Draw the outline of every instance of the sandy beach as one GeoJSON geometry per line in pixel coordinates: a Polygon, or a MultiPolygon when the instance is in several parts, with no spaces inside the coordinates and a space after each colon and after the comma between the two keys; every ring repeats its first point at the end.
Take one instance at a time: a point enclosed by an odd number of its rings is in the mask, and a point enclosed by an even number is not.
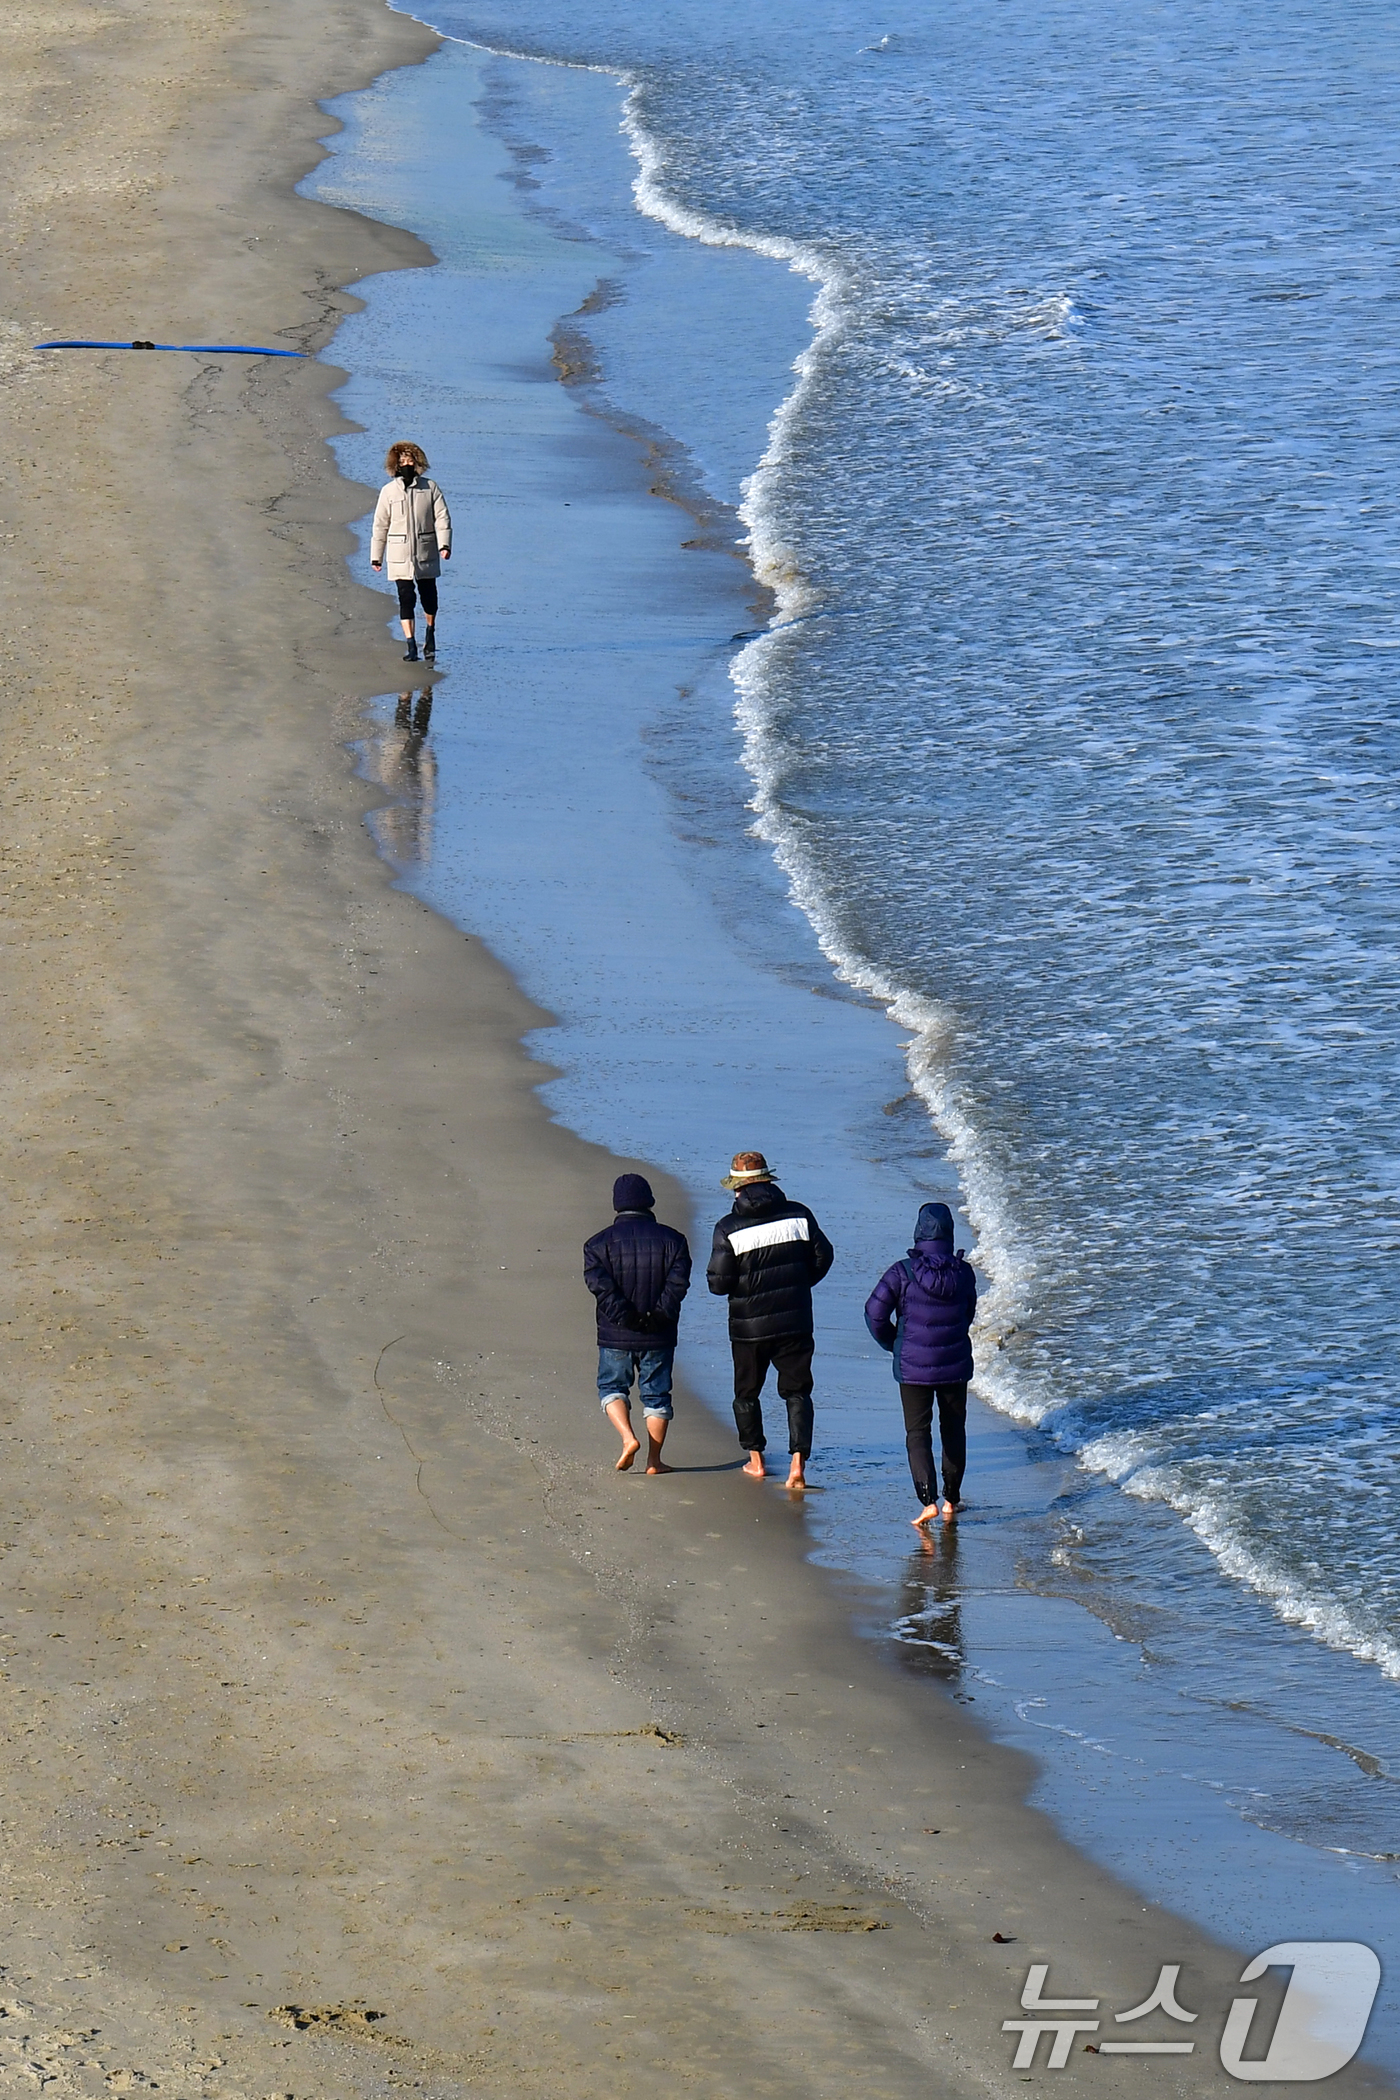
{"type": "MultiPolygon", "coordinates": [[[[320,350],[365,276],[430,260],[416,238],[294,194],[328,125],[316,103],[430,54],[435,40],[369,0],[176,7],[12,11],[3,33],[9,303],[3,328],[5,959],[5,1605],[0,2090],[318,2100],[383,2093],[804,2095],[978,2093],[1114,2078],[1143,2093],[1226,2088],[1215,2048],[1243,1959],[1099,1873],[1024,1804],[1030,1768],[853,1628],[861,1597],[809,1565],[802,1510],[738,1477],[732,1436],[690,1402],[682,1470],[665,1482],[613,1475],[577,1257],[619,1164],[549,1119],[520,1036],[547,1023],[484,947],[393,886],[363,821],[376,799],[346,749],[400,669],[377,595],[351,582],[349,526],[373,496],[335,471],[331,365],[29,351],[48,335],[248,340],[320,350]],[[1064,1995],[1135,2005],[1170,1962],[1202,2019],[1193,2057],[1010,2068],[1023,1979],[1037,1961],[1064,1995]]],[[[695,1231],[677,1188],[648,1167],[665,1215],[695,1231]]],[[[1353,2067],[1342,2089],[1384,2089],[1353,2067]]]]}

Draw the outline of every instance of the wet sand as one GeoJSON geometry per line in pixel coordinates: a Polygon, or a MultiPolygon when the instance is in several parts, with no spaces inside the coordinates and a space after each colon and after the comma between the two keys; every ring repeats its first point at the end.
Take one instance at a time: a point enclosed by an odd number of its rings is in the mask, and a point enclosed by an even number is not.
{"type": "Polygon", "coordinates": [[[52,334],[326,341],[354,277],[427,259],[416,240],[292,195],[326,124],[314,103],[433,48],[423,31],[360,0],[178,10],[141,0],[124,12],[10,13],[6,29],[6,190],[14,268],[5,335],[4,889],[5,1595],[0,2090],[335,2097],[386,2092],[804,2094],[982,2092],[1113,2077],[1150,2092],[1226,2086],[1213,2050],[1240,1960],[1098,1874],[1021,1803],[1029,1768],[981,1740],[964,1712],[847,1629],[861,1599],[807,1566],[801,1509],[737,1476],[732,1438],[693,1407],[675,1476],[618,1478],[596,1404],[578,1252],[617,1164],[549,1121],[518,1038],[544,1021],[483,948],[389,884],[362,821],[372,797],[345,753],[368,697],[398,683],[380,597],[349,581],[347,524],[370,499],[333,470],[332,368],[122,355],[36,360],[22,346],[52,334]],[[1010,2018],[1030,1960],[1051,1962],[1051,1987],[1121,2008],[1148,1994],[1162,1961],[1183,1962],[1182,1999],[1207,2009],[1195,2058],[1012,2072],[1010,2018]]]}

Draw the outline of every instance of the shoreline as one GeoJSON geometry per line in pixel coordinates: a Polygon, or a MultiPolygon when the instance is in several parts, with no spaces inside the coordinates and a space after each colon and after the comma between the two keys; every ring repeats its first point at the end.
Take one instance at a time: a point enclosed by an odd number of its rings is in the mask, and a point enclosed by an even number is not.
{"type": "MultiPolygon", "coordinates": [[[[484,596],[500,620],[477,620],[468,679],[454,710],[451,674],[442,686],[433,734],[439,740],[433,824],[448,874],[424,866],[400,865],[399,874],[413,890],[452,912],[459,923],[481,929],[484,907],[493,945],[527,961],[534,995],[552,999],[551,982],[563,993],[563,1005],[573,1004],[580,970],[571,966],[560,984],[557,963],[579,937],[578,921],[560,891],[544,890],[538,908],[524,899],[520,868],[544,853],[544,837],[536,813],[516,794],[513,782],[527,775],[526,752],[565,734],[546,697],[521,684],[521,663],[532,647],[522,634],[510,639],[526,608],[515,603],[514,545],[497,561],[499,532],[547,539],[550,531],[547,490],[577,505],[588,498],[595,474],[602,476],[614,502],[627,489],[645,511],[646,481],[627,449],[618,447],[586,469],[575,464],[585,452],[593,460],[593,441],[563,436],[569,420],[551,386],[536,386],[534,397],[549,420],[544,456],[569,460],[571,473],[560,483],[534,460],[523,408],[515,410],[515,390],[501,387],[500,371],[525,372],[524,352],[504,330],[504,310],[493,303],[491,332],[477,362],[467,361],[457,368],[458,399],[468,404],[478,389],[489,406],[492,441],[500,429],[502,456],[530,494],[504,497],[495,461],[480,458],[486,426],[478,409],[433,403],[435,446],[441,445],[455,477],[473,476],[486,507],[479,546],[468,540],[474,570],[480,564],[484,596]],[[555,920],[552,943],[540,941],[540,927],[545,916],[555,920]],[[508,884],[508,912],[502,917],[501,882],[508,884]]],[[[474,309],[473,272],[484,269],[490,282],[491,237],[476,220],[490,209],[471,162],[432,169],[431,187],[415,191],[411,218],[446,255],[438,274],[458,273],[458,286],[427,290],[419,306],[424,340],[400,355],[393,336],[392,314],[375,323],[376,296],[371,287],[371,311],[356,330],[349,358],[375,375],[372,380],[357,380],[351,394],[356,415],[366,418],[377,387],[389,387],[396,399],[414,399],[414,370],[432,366],[431,348],[447,315],[474,309]],[[452,201],[443,216],[439,195],[452,201]]],[[[538,1055],[553,1056],[570,1068],[570,1076],[546,1089],[565,1121],[595,1138],[617,1128],[616,1121],[599,1125],[591,1109],[592,1082],[579,1086],[579,1071],[604,1054],[593,1040],[593,1025],[577,1013],[570,1023],[535,1038],[538,1055]]],[[[406,121],[391,92],[380,110],[356,119],[364,128],[362,142],[346,141],[351,173],[328,171],[332,194],[354,194],[360,165],[374,178],[383,161],[380,137],[402,135],[406,121]]],[[[563,587],[591,609],[604,586],[570,555],[531,570],[530,597],[546,604],[563,587]]],[[[597,800],[586,755],[567,744],[558,765],[561,779],[591,812],[592,827],[608,829],[607,800],[597,800]]],[[[574,838],[553,781],[554,759],[544,776],[530,777],[530,800],[543,803],[548,825],[565,824],[564,846],[587,866],[591,849],[584,837],[574,838]]],[[[610,666],[609,718],[623,749],[632,730],[633,702],[618,697],[631,686],[623,663],[610,666]]],[[[434,110],[448,108],[447,90],[423,78],[421,95],[414,88],[412,129],[439,134],[434,110]]],[[[550,676],[571,676],[570,717],[591,721],[589,688],[559,663],[550,676]]],[[[670,600],[685,602],[684,563],[672,550],[667,582],[657,586],[670,600]]],[[[603,623],[632,634],[641,610],[622,596],[603,623]]],[[[661,882],[658,836],[647,826],[637,832],[635,844],[661,882]]],[[[626,1077],[631,1113],[635,1114],[644,1065],[629,1042],[626,1077]]],[[[605,646],[585,620],[574,639],[583,656],[605,646]]],[[[698,1344],[693,1305],[688,1308],[687,1360],[693,1377],[698,1344]]],[[[679,933],[693,974],[700,964],[687,920],[679,933]]],[[[566,295],[561,293],[554,307],[541,306],[540,338],[544,340],[566,295]]],[[[503,232],[499,237],[519,268],[519,233],[503,232]]],[[[638,823],[637,782],[628,779],[628,806],[638,823]]],[[[624,969],[617,981],[617,996],[626,1005],[629,980],[624,969]]],[[[610,529],[594,515],[588,531],[605,536],[610,529]]],[[[596,266],[576,259],[570,263],[587,278],[596,266]]],[[[655,1136],[635,1148],[655,1158],[655,1136]]],[[[470,90],[459,85],[454,110],[467,100],[470,90]]],[[[407,210],[402,194],[394,209],[407,210]]],[[[546,657],[556,647],[544,642],[546,657]]]]}
{"type": "MultiPolygon", "coordinates": [[[[977,1197],[974,1208],[997,1283],[983,1322],[1009,1343],[1006,1357],[984,1354],[984,1390],[994,1381],[999,1408],[1016,1419],[1046,1423],[1052,1434],[1074,1439],[1086,1465],[1124,1483],[1130,1495],[1168,1503],[1191,1525],[1229,1584],[1237,1581],[1267,1597],[1283,1626],[1304,1625],[1329,1647],[1390,1670],[1395,1660],[1383,1629],[1384,1605],[1356,1585],[1356,1571],[1347,1553],[1331,1563],[1329,1580],[1307,1566],[1305,1557],[1293,1551],[1293,1527],[1256,1523],[1241,1505],[1247,1477],[1233,1467],[1225,1484],[1209,1480],[1209,1452],[1198,1448],[1189,1407],[1183,1418],[1186,1434],[1170,1434],[1154,1415],[1153,1402],[1133,1403],[1165,1380],[1151,1361],[1124,1366],[1123,1408],[1116,1417],[1114,1399],[1088,1363],[1080,1365],[1086,1409],[1064,1408],[1064,1396],[1029,1343],[1027,1330],[1037,1322],[1017,1317],[1010,1298],[1025,1299],[1039,1256],[1041,1296],[1056,1272],[1054,1224],[1042,1218],[1035,1251],[1024,1237],[1028,1219],[1004,1199],[1016,1179],[1015,1147],[1000,1143],[1000,1167],[993,1104],[978,1087],[977,1058],[966,1043],[948,1059],[939,1042],[956,1018],[940,1006],[938,966],[910,967],[892,960],[899,948],[862,938],[862,917],[879,910],[879,872],[869,867],[855,882],[856,898],[846,895],[840,854],[820,848],[820,816],[812,827],[803,820],[804,789],[796,792],[797,811],[783,809],[784,784],[821,778],[823,733],[820,716],[810,720],[807,758],[786,734],[784,717],[802,683],[795,664],[807,645],[790,633],[785,642],[761,635],[734,672],[745,693],[741,712],[748,734],[745,760],[753,773],[763,822],[838,976],[876,996],[913,1035],[909,1082],[928,1101],[934,1122],[951,1140],[977,1197]]],[[[591,37],[585,55],[554,18],[553,41],[525,38],[534,55],[498,69],[496,125],[518,159],[517,179],[562,225],[567,219],[607,228],[625,243],[648,245],[637,210],[685,232],[692,248],[707,239],[755,241],[755,250],[787,254],[793,239],[801,249],[805,231],[776,192],[768,195],[775,218],[745,208],[736,192],[730,199],[741,227],[708,217],[704,197],[718,209],[725,192],[718,167],[694,164],[672,114],[669,130],[655,112],[667,102],[663,85],[636,69],[633,55],[640,49],[606,6],[580,33],[591,37]],[[633,154],[622,180],[611,170],[610,193],[600,204],[600,176],[606,157],[577,123],[557,125],[558,105],[576,92],[562,81],[588,67],[616,82],[608,124],[615,128],[619,107],[633,154]],[[501,86],[508,72],[556,75],[558,91],[501,86]],[[683,202],[665,195],[672,153],[679,151],[676,169],[687,168],[683,202]],[[544,120],[537,134],[510,117],[532,107],[544,120]],[[600,48],[613,51],[613,71],[597,61],[600,48]],[[769,241],[769,232],[781,222],[792,237],[769,241]],[[563,48],[577,54],[570,61],[545,55],[563,48]],[[622,217],[632,223],[633,235],[619,230],[622,217]],[[647,114],[654,88],[660,100],[647,114]]],[[[695,406],[697,359],[677,355],[679,335],[666,336],[669,381],[654,390],[648,407],[654,425],[707,450],[715,437],[714,420],[695,406]]],[[[747,472],[760,453],[784,450],[780,425],[793,420],[796,403],[787,371],[766,405],[780,402],[773,441],[754,443],[737,473],[747,472]]],[[[728,383],[726,402],[744,394],[744,367],[754,362],[755,345],[750,339],[739,356],[728,342],[717,353],[728,383]]],[[[786,530],[810,570],[825,573],[820,533],[808,543],[799,505],[786,530]]],[[[456,0],[442,0],[432,13],[443,26],[472,36],[481,14],[456,0]]],[[[618,341],[614,314],[602,313],[607,378],[612,384],[618,341]]],[[[1071,1253],[1058,1270],[1058,1284],[1073,1294],[1082,1284],[1071,1253]]],[[[775,480],[759,474],[758,509],[765,510],[764,486],[782,511],[782,474],[775,480]]],[[[629,389],[649,376],[635,358],[615,397],[631,401],[629,389]]],[[[1132,1269],[1115,1275],[1116,1295],[1133,1303],[1132,1269]]],[[[802,387],[810,380],[815,346],[804,338],[802,387]]],[[[666,311],[652,312],[652,334],[660,341],[670,318],[666,311]]],[[[1377,1737],[1387,1733],[1386,1716],[1373,1714],[1369,1723],[1377,1737]]],[[[963,1009],[977,1005],[975,987],[963,983],[963,1009]]],[[[1014,1046],[1003,1041],[1000,1064],[1014,1063],[1014,1046]]],[[[825,517],[826,532],[839,537],[839,517],[825,517]]],[[[697,301],[684,301],[688,336],[697,301]]],[[[730,301],[731,334],[739,320],[739,301],[730,301]]],[[[501,50],[515,45],[498,26],[501,50]]],[[[831,314],[832,278],[825,299],[828,321],[831,314]]],[[[1300,1425],[1283,1433],[1290,1442],[1300,1425]]],[[[996,861],[985,871],[995,879],[996,861]]]]}
{"type": "MultiPolygon", "coordinates": [[[[531,1043],[563,1070],[544,1090],[560,1120],[595,1141],[668,1162],[703,1215],[713,1215],[714,1147],[740,1107],[733,1142],[762,1140],[840,1243],[838,1272],[818,1295],[819,1451],[805,1528],[818,1563],[869,1583],[866,1629],[970,1704],[996,1740],[1037,1757],[1034,1797],[1068,1841],[1157,1900],[1248,1947],[1276,1938],[1279,1919],[1323,1939],[1370,1931],[1387,1958],[1391,1881],[1365,1837],[1384,1809],[1364,1773],[1390,1733],[1355,1682],[1364,1666],[1315,1652],[1228,1586],[1169,1513],[1144,1509],[1084,1476],[1051,1440],[995,1415],[978,1415],[972,1494],[955,1555],[912,1552],[886,1365],[864,1341],[854,1272],[872,1278],[889,1258],[880,1238],[916,1199],[901,1178],[911,1160],[921,1196],[933,1165],[885,1016],[842,996],[741,809],[725,648],[692,672],[684,657],[738,624],[737,601],[715,618],[709,577],[648,495],[650,475],[633,448],[579,426],[537,349],[610,255],[562,210],[568,174],[588,153],[578,116],[566,125],[570,151],[551,175],[516,108],[506,65],[467,46],[445,69],[369,98],[326,181],[372,208],[389,141],[410,132],[440,142],[394,193],[394,211],[428,235],[443,258],[419,301],[417,338],[402,339],[393,287],[367,288],[371,306],[346,337],[352,412],[377,427],[384,398],[423,403],[450,486],[474,490],[454,595],[476,578],[466,667],[445,671],[427,750],[435,753],[432,851],[400,860],[404,884],[486,940],[558,1019],[531,1043]],[[588,899],[610,893],[616,854],[647,868],[649,896],[627,895],[625,948],[588,899]],[[530,234],[498,200],[508,152],[535,169],[545,203],[515,188],[530,234]],[[466,149],[458,134],[479,68],[481,130],[496,140],[501,109],[514,112],[503,146],[466,149]],[[478,315],[471,347],[454,353],[454,395],[445,401],[432,381],[465,312],[478,315]],[[1157,1583],[1134,1562],[1109,1581],[1104,1558],[1147,1540],[1157,1583]],[[497,250],[513,273],[503,297],[497,250]]],[[[727,1352],[719,1310],[693,1291],[682,1336],[685,1374],[727,1425],[727,1352]]],[[[606,120],[609,100],[585,79],[587,121],[606,120]]],[[[638,300],[635,274],[623,276],[609,313],[638,300]]],[[[368,742],[387,752],[401,733],[386,727],[368,742]]],[[[1394,2047],[1378,2010],[1375,2053],[1394,2047]]]]}
{"type": "MultiPolygon", "coordinates": [[[[347,525],[366,499],[327,459],[334,367],[279,373],[111,359],[26,375],[8,460],[40,445],[82,499],[68,545],[24,551],[10,610],[43,603],[53,631],[12,658],[2,777],[11,815],[8,1128],[29,1154],[10,1181],[8,1660],[3,2083],[76,2093],[155,2085],[189,2094],[453,2092],[654,2092],[659,2073],[706,2093],[913,2094],[934,2074],[958,2091],[1010,2090],[1004,2034],[1031,1958],[1124,2004],[1174,1958],[1218,2028],[1238,1959],[1097,1872],[1021,1802],[1028,1770],[944,1701],[936,1711],[831,1611],[839,1586],[808,1567],[801,1519],[735,1479],[729,1438],[692,1408],[684,1496],[611,1474],[599,1442],[576,1257],[618,1161],[551,1121],[521,1035],[548,1024],[487,950],[391,883],[364,833],[374,795],[343,760],[388,658],[375,597],[346,576],[347,525]],[[179,564],[155,569],[128,492],[155,480],[179,564]]],[[[430,40],[376,7],[223,8],[197,52],[153,14],[127,20],[108,111],[59,103],[75,156],[112,137],[150,166],[53,221],[28,291],[34,337],[141,292],[193,326],[232,304],[267,328],[320,328],[358,303],[333,285],[428,259],[414,237],[294,197],[334,84],[426,57],[430,40]],[[165,130],[136,137],[141,91],[159,69],[180,86],[165,130]],[[144,214],[127,248],[111,236],[133,193],[144,214]]],[[[1169,2075],[1174,2092],[1223,2083],[1206,2059],[1169,2075]]],[[[1078,2056],[1059,2077],[1077,2088],[1096,2068],[1078,2056]]],[[[1354,2066],[1340,2090],[1382,2089],[1354,2066]]],[[[681,1191],[648,1168],[674,1215],[681,1191]]]]}

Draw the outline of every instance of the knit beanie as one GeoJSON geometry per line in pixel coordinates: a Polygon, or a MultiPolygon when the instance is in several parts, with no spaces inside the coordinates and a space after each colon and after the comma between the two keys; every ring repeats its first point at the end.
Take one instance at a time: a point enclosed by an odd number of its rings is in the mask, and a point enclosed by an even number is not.
{"type": "Polygon", "coordinates": [[[614,1211],[652,1211],[655,1201],[651,1187],[643,1176],[633,1173],[624,1173],[615,1180],[613,1191],[614,1211]]]}

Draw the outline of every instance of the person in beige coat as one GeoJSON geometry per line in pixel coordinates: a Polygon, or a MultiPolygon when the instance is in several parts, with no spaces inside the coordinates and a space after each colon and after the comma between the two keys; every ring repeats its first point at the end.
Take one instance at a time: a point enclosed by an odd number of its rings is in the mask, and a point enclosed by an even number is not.
{"type": "Polygon", "coordinates": [[[414,622],[416,597],[421,597],[425,620],[424,657],[435,657],[435,624],[438,605],[437,584],[441,562],[451,557],[451,522],[448,507],[439,487],[426,477],[427,459],[420,445],[401,440],[390,447],[384,464],[391,478],[378,497],[372,528],[370,558],[376,572],[387,562],[388,577],[396,583],[403,634],[407,645],[404,662],[418,661],[414,622]]]}

